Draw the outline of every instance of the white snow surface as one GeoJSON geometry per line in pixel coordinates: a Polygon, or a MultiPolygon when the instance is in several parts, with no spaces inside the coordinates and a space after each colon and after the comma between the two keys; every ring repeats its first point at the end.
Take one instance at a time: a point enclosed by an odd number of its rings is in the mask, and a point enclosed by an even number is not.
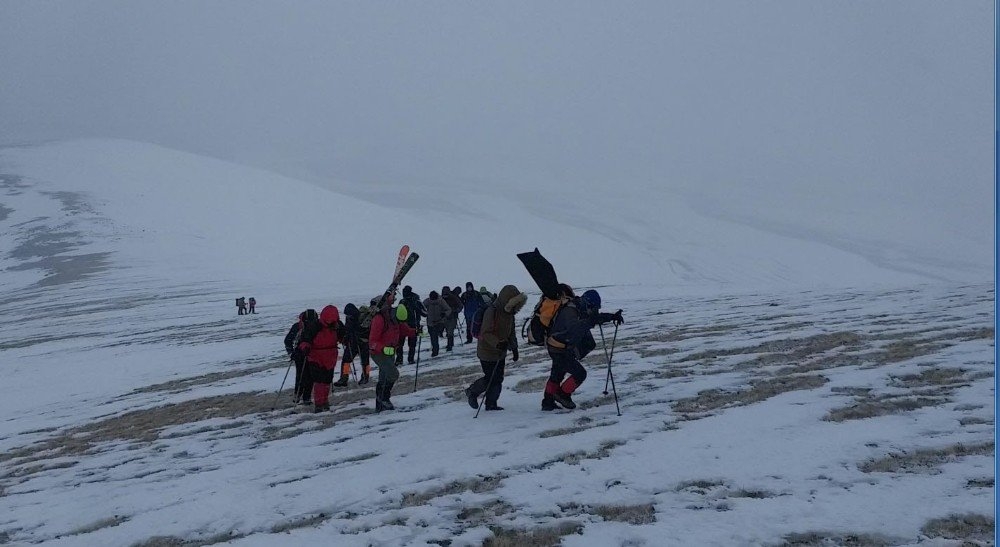
{"type": "Polygon", "coordinates": [[[261,171],[133,141],[78,141],[0,151],[0,543],[70,545],[200,544],[475,545],[520,531],[517,543],[580,545],[754,545],[801,541],[843,543],[856,536],[893,545],[991,543],[994,531],[947,538],[928,525],[934,519],[993,514],[994,290],[988,231],[920,243],[927,230],[894,225],[830,228],[823,219],[792,213],[733,216],[700,197],[661,194],[654,188],[540,189],[528,196],[479,187],[435,200],[404,187],[368,188],[352,197],[261,171]],[[404,365],[393,399],[399,410],[375,414],[371,385],[334,390],[331,413],[314,414],[292,404],[289,383],[274,397],[288,367],[281,339],[302,308],[362,301],[386,288],[401,243],[422,255],[407,280],[419,294],[469,281],[495,290],[510,282],[537,297],[537,290],[514,255],[538,246],[565,280],[577,287],[599,286],[607,309],[624,308],[627,324],[604,329],[616,383],[604,396],[608,356],[600,347],[585,360],[590,376],[575,396],[580,408],[543,413],[538,408],[549,361],[540,349],[523,347],[520,362],[509,364],[499,411],[473,416],[460,391],[480,374],[472,343],[430,359],[427,339],[422,340],[419,388],[414,392],[414,366],[404,365]],[[237,296],[256,296],[259,315],[236,317],[233,302],[237,296]]]}

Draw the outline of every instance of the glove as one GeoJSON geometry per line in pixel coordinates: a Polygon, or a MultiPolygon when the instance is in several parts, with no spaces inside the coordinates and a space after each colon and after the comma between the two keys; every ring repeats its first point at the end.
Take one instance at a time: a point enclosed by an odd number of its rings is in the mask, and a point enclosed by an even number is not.
{"type": "Polygon", "coordinates": [[[517,362],[519,358],[519,354],[518,350],[516,348],[512,349],[512,360],[513,362],[517,362]]]}
{"type": "Polygon", "coordinates": [[[422,325],[418,325],[416,328],[416,332],[419,336],[420,335],[423,333],[423,327],[422,325]]]}
{"type": "Polygon", "coordinates": [[[383,355],[388,356],[394,356],[395,354],[395,348],[390,346],[385,346],[382,351],[383,355]]]}
{"type": "Polygon", "coordinates": [[[617,326],[623,324],[624,322],[621,309],[619,309],[614,315],[612,322],[617,326]]]}

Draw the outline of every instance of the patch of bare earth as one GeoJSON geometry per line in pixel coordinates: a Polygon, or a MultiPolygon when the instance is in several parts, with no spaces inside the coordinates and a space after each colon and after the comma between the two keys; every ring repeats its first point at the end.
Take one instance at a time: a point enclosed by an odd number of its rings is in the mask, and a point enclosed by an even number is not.
{"type": "Polygon", "coordinates": [[[855,402],[847,406],[831,410],[823,419],[827,421],[839,422],[907,412],[925,407],[942,405],[951,402],[950,396],[959,388],[971,385],[967,369],[932,367],[915,374],[890,376],[889,386],[911,390],[905,393],[877,394],[870,389],[859,388],[855,394],[855,402]]]}
{"type": "Polygon", "coordinates": [[[862,337],[855,333],[847,332],[826,333],[803,338],[795,338],[769,341],[754,346],[746,347],[704,351],[684,357],[680,361],[704,361],[726,356],[756,354],[779,354],[790,360],[796,360],[827,351],[840,347],[858,347],[862,342],[862,337]]]}
{"type": "Polygon", "coordinates": [[[494,476],[478,477],[461,481],[453,481],[443,486],[425,491],[408,493],[404,494],[401,503],[401,507],[411,507],[424,505],[429,501],[436,498],[460,493],[468,491],[478,493],[493,491],[497,489],[507,475],[492,475],[494,476]]]}
{"type": "Polygon", "coordinates": [[[587,512],[599,516],[606,521],[612,521],[623,522],[636,525],[649,524],[656,522],[655,510],[654,505],[650,504],[629,505],[607,505],[587,506],[587,512]]]}
{"type": "Polygon", "coordinates": [[[515,507],[500,500],[494,500],[475,507],[468,507],[461,510],[456,516],[458,520],[462,521],[463,525],[469,528],[484,525],[488,525],[496,522],[499,518],[512,513],[516,510],[515,507]]]}
{"type": "Polygon", "coordinates": [[[672,406],[674,411],[682,414],[703,413],[715,410],[758,403],[780,394],[797,390],[806,390],[815,389],[824,385],[829,381],[826,377],[815,375],[804,375],[758,380],[753,380],[748,388],[735,390],[712,389],[699,392],[697,396],[678,400],[672,406]]]}
{"type": "Polygon", "coordinates": [[[550,547],[560,545],[564,536],[582,533],[583,525],[577,522],[564,522],[555,526],[542,528],[528,529],[507,529],[496,527],[492,528],[493,537],[487,539],[482,543],[483,547],[550,547]]]}
{"type": "Polygon", "coordinates": [[[939,465],[956,461],[967,456],[981,456],[993,454],[993,441],[970,444],[959,443],[939,448],[913,450],[890,454],[884,457],[867,461],[858,466],[861,471],[866,473],[877,472],[895,473],[899,472],[910,473],[933,472],[939,465]]]}
{"type": "Polygon", "coordinates": [[[844,533],[834,532],[805,532],[786,535],[784,543],[778,544],[782,547],[889,547],[902,544],[904,541],[873,534],[844,533]]]}
{"type": "Polygon", "coordinates": [[[974,545],[993,545],[995,525],[995,521],[993,517],[977,514],[964,514],[960,515],[951,515],[947,517],[929,520],[921,529],[921,533],[932,538],[942,538],[970,542],[974,545]]]}

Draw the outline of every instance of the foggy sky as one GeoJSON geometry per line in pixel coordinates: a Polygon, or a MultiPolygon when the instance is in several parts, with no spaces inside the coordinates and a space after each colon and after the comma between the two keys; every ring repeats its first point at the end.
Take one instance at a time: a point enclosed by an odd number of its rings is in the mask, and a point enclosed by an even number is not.
{"type": "Polygon", "coordinates": [[[516,190],[537,179],[564,182],[577,191],[608,183],[693,189],[705,185],[728,184],[774,192],[845,193],[864,198],[900,192],[916,204],[931,188],[991,201],[993,138],[993,1],[775,1],[515,2],[139,1],[6,1],[0,3],[0,145],[82,137],[127,138],[217,157],[337,186],[339,182],[416,184],[443,192],[474,183],[516,190]]]}

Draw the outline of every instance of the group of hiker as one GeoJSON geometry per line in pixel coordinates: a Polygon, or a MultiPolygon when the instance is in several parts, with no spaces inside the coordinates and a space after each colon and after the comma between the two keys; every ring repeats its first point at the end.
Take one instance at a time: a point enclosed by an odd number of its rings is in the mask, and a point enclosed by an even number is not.
{"type": "MultiPolygon", "coordinates": [[[[482,405],[487,411],[504,410],[498,404],[508,352],[514,363],[519,359],[516,317],[529,298],[514,285],[506,285],[495,296],[482,286],[478,291],[470,281],[464,288],[443,286],[440,293],[432,290],[424,301],[408,286],[403,287],[401,300],[397,304],[395,291],[390,291],[360,307],[350,302],[345,306],[343,321],[337,306],[327,305],[318,313],[313,309],[303,310],[284,338],[285,349],[296,369],[294,399],[296,403],[313,406],[315,412],[328,411],[331,387],[347,387],[355,357],[360,358],[361,374],[356,383],[363,385],[371,381],[371,360],[378,368],[375,396],[375,411],[394,410],[391,395],[406,350],[409,365],[415,362],[418,340],[423,330],[421,320],[425,318],[431,345],[431,358],[439,355],[441,336],[445,338],[445,352],[453,350],[456,329],[463,318],[466,344],[475,341],[483,375],[464,390],[470,406],[477,409],[482,405]],[[339,363],[341,372],[336,382],[332,379],[339,363]]],[[[541,410],[574,409],[572,394],[587,377],[580,360],[597,346],[590,329],[607,322],[623,323],[622,312],[600,313],[601,299],[597,292],[589,289],[578,298],[569,285],[560,284],[558,298],[543,297],[532,314],[529,332],[540,331],[544,335],[528,336],[529,343],[545,346],[552,361],[550,374],[543,393],[541,410]]]]}
{"type": "Polygon", "coordinates": [[[246,297],[237,297],[236,300],[236,306],[238,309],[238,315],[258,314],[255,310],[256,302],[255,298],[251,296],[248,300],[246,297]]]}

